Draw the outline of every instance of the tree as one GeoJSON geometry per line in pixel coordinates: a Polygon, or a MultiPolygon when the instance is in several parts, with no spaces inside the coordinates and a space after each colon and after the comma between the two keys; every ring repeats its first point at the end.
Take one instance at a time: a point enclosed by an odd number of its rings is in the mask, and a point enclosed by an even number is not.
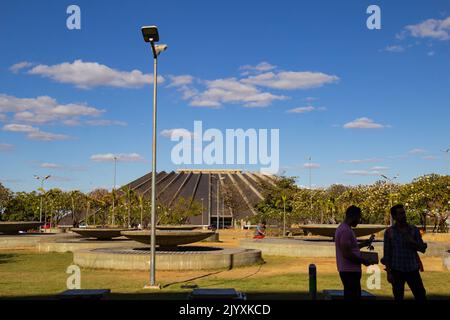
{"type": "Polygon", "coordinates": [[[3,186],[3,185],[0,181],[0,221],[2,220],[2,216],[5,211],[6,208],[8,203],[11,199],[12,195],[11,191],[7,188],[3,186]]]}

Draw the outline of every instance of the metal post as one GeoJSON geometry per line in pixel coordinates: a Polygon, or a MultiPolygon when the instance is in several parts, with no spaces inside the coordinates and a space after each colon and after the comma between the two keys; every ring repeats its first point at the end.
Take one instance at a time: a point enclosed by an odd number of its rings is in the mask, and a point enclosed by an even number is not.
{"type": "Polygon", "coordinates": [[[115,196],[116,178],[116,174],[117,158],[118,157],[114,156],[114,172],[113,187],[112,192],[113,192],[112,213],[112,217],[111,222],[113,227],[115,224],[115,196]]]}
{"type": "Polygon", "coordinates": [[[317,296],[317,272],[316,265],[314,264],[310,264],[309,267],[309,293],[312,300],[316,300],[317,296]]]}
{"type": "Polygon", "coordinates": [[[202,218],[201,216],[202,222],[202,226],[204,226],[204,212],[203,214],[204,209],[204,205],[203,200],[205,199],[201,198],[202,206],[202,211],[201,209],[202,218]]]}
{"type": "Polygon", "coordinates": [[[217,180],[217,189],[216,187],[217,197],[217,227],[216,229],[218,232],[219,228],[219,222],[220,224],[219,215],[219,209],[220,205],[219,198],[220,182],[220,178],[218,175],[217,180]]]}
{"type": "Polygon", "coordinates": [[[222,229],[225,229],[225,213],[224,202],[224,198],[222,198],[222,229]]]}
{"type": "Polygon", "coordinates": [[[43,198],[44,191],[43,187],[44,181],[45,180],[41,179],[41,191],[40,208],[40,218],[39,220],[41,224],[42,222],[42,214],[43,198]]]}
{"type": "MultiPolygon", "coordinates": [[[[156,230],[155,226],[156,222],[156,194],[155,190],[156,184],[156,127],[157,105],[157,56],[154,52],[154,76],[153,83],[154,81],[153,100],[153,130],[152,153],[152,169],[151,192],[151,246],[150,269],[150,286],[156,286],[155,277],[155,252],[156,230]]],[[[155,53],[153,41],[152,47],[155,53]]]]}

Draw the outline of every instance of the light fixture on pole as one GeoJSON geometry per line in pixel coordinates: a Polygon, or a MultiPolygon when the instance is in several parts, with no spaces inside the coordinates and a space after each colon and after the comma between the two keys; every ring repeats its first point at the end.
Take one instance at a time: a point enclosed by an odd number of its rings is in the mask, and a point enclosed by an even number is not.
{"type": "Polygon", "coordinates": [[[45,181],[51,177],[51,175],[48,175],[43,177],[35,175],[34,174],[35,179],[39,180],[41,183],[41,185],[40,190],[42,194],[41,193],[40,206],[40,213],[39,222],[43,223],[42,222],[42,215],[43,199],[44,191],[45,193],[43,186],[45,181]]]}
{"type": "Polygon", "coordinates": [[[150,43],[153,55],[154,74],[153,83],[153,119],[152,142],[152,166],[151,189],[151,243],[150,266],[150,285],[144,288],[149,288],[160,289],[159,285],[156,285],[155,276],[155,254],[156,246],[155,248],[156,236],[156,170],[156,128],[157,106],[157,58],[161,52],[167,49],[167,45],[160,44],[159,46],[154,44],[159,41],[159,34],[157,26],[143,26],[141,29],[144,41],[150,43]]]}

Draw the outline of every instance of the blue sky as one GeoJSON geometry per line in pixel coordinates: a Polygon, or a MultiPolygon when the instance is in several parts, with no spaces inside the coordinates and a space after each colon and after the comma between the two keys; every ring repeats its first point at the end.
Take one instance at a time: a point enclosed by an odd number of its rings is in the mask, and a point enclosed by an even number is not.
{"type": "MultiPolygon", "coordinates": [[[[450,148],[450,81],[450,3],[446,1],[357,1],[141,1],[115,2],[97,1],[1,1],[0,9],[0,181],[13,190],[34,190],[38,185],[33,175],[53,174],[47,186],[87,191],[97,187],[112,187],[114,166],[110,155],[118,155],[117,185],[125,184],[151,170],[151,138],[152,64],[150,50],[139,32],[142,25],[158,24],[162,42],[170,46],[159,59],[158,124],[158,171],[177,169],[169,157],[174,144],[165,133],[180,127],[192,131],[194,120],[202,120],[204,128],[232,129],[237,128],[280,128],[280,167],[285,174],[299,177],[298,184],[308,185],[307,157],[311,156],[313,185],[373,183],[382,174],[392,176],[399,174],[398,181],[406,182],[417,176],[433,172],[442,174],[446,172],[445,153],[440,150],[450,148]],[[367,7],[376,3],[381,9],[381,30],[370,30],[366,27],[367,7]],[[77,4],[81,10],[81,31],[66,28],[67,6],[77,4]]],[[[255,166],[247,165],[243,169],[256,170],[255,166]]]]}

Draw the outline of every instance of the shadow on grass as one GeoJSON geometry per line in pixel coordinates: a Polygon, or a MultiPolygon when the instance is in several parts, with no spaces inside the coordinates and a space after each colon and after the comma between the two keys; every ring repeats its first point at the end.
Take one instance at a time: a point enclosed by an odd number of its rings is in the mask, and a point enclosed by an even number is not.
{"type": "Polygon", "coordinates": [[[13,262],[15,257],[18,255],[16,254],[10,254],[0,253],[0,264],[4,264],[9,262],[13,262]]]}
{"type": "MultiPolygon", "coordinates": [[[[88,297],[90,298],[75,297],[68,299],[58,295],[59,294],[51,295],[16,296],[6,296],[0,297],[0,301],[23,300],[95,300],[156,300],[160,301],[183,300],[189,300],[188,296],[191,290],[187,290],[182,292],[170,292],[152,291],[140,293],[109,293],[102,297],[88,297]]],[[[247,296],[247,300],[286,301],[298,300],[305,301],[311,301],[309,293],[304,291],[282,292],[245,292],[247,296]]],[[[431,301],[446,300],[450,300],[450,294],[448,295],[429,295],[427,299],[431,301]]],[[[370,301],[393,301],[392,296],[385,296],[381,295],[370,301]]],[[[328,300],[322,293],[318,293],[317,300],[328,300]]],[[[413,299],[406,299],[407,301],[411,301],[413,299]]]]}

